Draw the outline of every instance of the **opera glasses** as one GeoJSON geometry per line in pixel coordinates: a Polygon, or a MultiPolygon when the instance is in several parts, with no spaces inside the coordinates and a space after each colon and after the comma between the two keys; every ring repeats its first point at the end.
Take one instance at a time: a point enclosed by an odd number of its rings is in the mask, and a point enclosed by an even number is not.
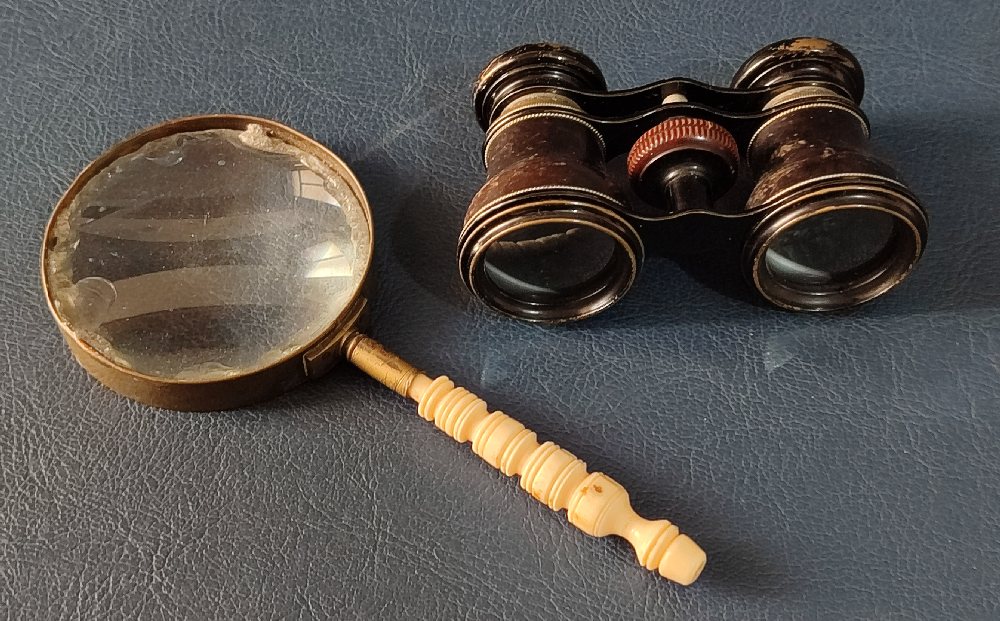
{"type": "Polygon", "coordinates": [[[916,198],[888,165],[870,154],[868,121],[858,107],[864,91],[864,76],[856,58],[842,46],[824,39],[802,38],[779,41],[760,50],[741,66],[727,89],[679,77],[624,91],[608,91],[600,69],[580,51],[550,43],[517,47],[493,59],[479,76],[475,94],[476,113],[486,135],[482,153],[489,178],[470,204],[459,241],[458,258],[462,278],[475,296],[504,313],[532,321],[563,321],[589,317],[619,300],[633,284],[647,252],[677,256],[701,251],[724,257],[768,303],[799,312],[836,310],[866,302],[895,287],[910,273],[926,246],[927,218],[916,198]]]}

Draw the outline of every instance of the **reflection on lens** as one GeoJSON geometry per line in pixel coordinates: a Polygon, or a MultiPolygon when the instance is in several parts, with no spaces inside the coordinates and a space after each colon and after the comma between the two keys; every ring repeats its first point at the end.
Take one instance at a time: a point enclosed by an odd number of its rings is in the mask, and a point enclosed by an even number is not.
{"type": "Polygon", "coordinates": [[[799,289],[818,291],[842,289],[875,278],[886,269],[889,256],[897,242],[899,219],[888,213],[872,209],[842,209],[823,213],[808,218],[778,233],[772,240],[765,254],[765,265],[771,276],[784,286],[799,289]]]}
{"type": "Polygon", "coordinates": [[[594,228],[573,223],[552,222],[538,224],[512,231],[490,245],[485,252],[484,265],[488,277],[501,292],[517,300],[545,304],[571,297],[582,297],[603,286],[607,269],[613,260],[617,243],[611,236],[594,228]]]}

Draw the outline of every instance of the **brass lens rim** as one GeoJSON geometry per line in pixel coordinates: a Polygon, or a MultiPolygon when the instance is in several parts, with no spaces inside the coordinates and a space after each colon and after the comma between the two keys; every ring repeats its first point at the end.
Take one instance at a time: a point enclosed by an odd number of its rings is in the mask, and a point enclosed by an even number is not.
{"type": "Polygon", "coordinates": [[[766,300],[778,307],[796,311],[833,311],[856,306],[876,298],[897,286],[911,273],[926,246],[927,224],[923,210],[902,186],[894,188],[866,184],[834,186],[800,195],[772,209],[750,235],[744,248],[744,266],[748,279],[766,300]],[[766,253],[778,236],[811,218],[833,212],[851,210],[873,210],[896,218],[891,243],[882,254],[879,267],[850,282],[834,283],[824,288],[798,288],[783,283],[771,274],[765,262],[766,253]]]}
{"type": "Polygon", "coordinates": [[[230,409],[276,396],[329,368],[341,355],[339,344],[362,320],[366,302],[363,295],[370,271],[374,244],[374,233],[370,206],[358,179],[344,161],[317,141],[277,121],[248,115],[212,114],[174,119],[146,128],[111,146],[81,171],[57,203],[44,232],[40,264],[42,286],[49,309],[74,356],[89,373],[112,390],[137,401],[157,407],[187,411],[210,411],[230,409]],[[205,381],[194,378],[176,379],[150,376],[118,364],[84,341],[60,314],[55,304],[47,269],[54,240],[54,229],[61,213],[68,208],[87,183],[116,160],[139,149],[149,142],[175,134],[220,129],[245,130],[252,125],[261,126],[267,133],[314,157],[342,178],[357,199],[367,222],[370,247],[362,275],[350,296],[351,301],[338,316],[330,321],[316,338],[296,346],[271,365],[224,378],[205,381]]]}
{"type": "Polygon", "coordinates": [[[623,218],[612,210],[578,199],[547,198],[528,201],[494,214],[489,218],[475,223],[466,229],[460,242],[458,257],[460,274],[470,291],[490,307],[507,315],[527,321],[557,323],[582,319],[598,313],[620,300],[632,286],[640,269],[644,252],[640,237],[633,227],[623,218]],[[486,271],[485,256],[490,246],[512,232],[546,224],[566,224],[588,227],[608,236],[615,244],[612,256],[595,285],[587,288],[584,294],[570,295],[553,303],[543,303],[518,298],[498,286],[486,271]]]}

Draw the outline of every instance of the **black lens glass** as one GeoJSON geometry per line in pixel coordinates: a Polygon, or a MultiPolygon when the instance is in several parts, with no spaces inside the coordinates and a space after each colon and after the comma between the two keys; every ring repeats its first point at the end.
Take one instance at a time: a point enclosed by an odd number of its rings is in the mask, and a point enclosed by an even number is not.
{"type": "Polygon", "coordinates": [[[615,257],[616,239],[597,229],[572,223],[551,222],[533,225],[512,231],[490,245],[485,251],[484,260],[485,272],[496,287],[505,294],[522,302],[548,304],[558,303],[567,299],[583,297],[604,287],[609,266],[615,257]]]}
{"type": "Polygon", "coordinates": [[[808,218],[778,233],[773,239],[765,255],[766,266],[772,277],[786,287],[806,289],[837,289],[851,286],[876,277],[885,269],[897,239],[899,219],[883,211],[871,209],[841,209],[825,212],[808,218]]]}

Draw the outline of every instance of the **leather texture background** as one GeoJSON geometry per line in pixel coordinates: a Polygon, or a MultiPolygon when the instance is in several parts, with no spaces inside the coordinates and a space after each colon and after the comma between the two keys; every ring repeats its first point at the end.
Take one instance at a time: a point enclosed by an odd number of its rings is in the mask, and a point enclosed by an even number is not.
{"type": "Polygon", "coordinates": [[[701,618],[995,618],[1000,600],[1000,223],[996,202],[1000,189],[1000,6],[996,2],[676,1],[485,3],[467,1],[269,2],[0,0],[0,352],[0,608],[12,618],[701,618]],[[611,312],[577,326],[539,327],[500,318],[469,298],[452,259],[463,210],[483,179],[470,85],[489,57],[518,43],[547,39],[580,47],[598,61],[613,88],[678,74],[725,84],[743,59],[765,43],[800,33],[831,37],[854,51],[867,71],[866,101],[877,149],[895,162],[932,214],[930,247],[917,271],[902,288],[864,309],[836,316],[807,316],[766,309],[721,293],[667,260],[650,259],[633,294],[611,312]],[[681,589],[640,568],[622,540],[587,538],[417,415],[413,406],[344,364],[325,378],[258,407],[220,414],[184,414],[147,409],[102,389],[72,361],[44,305],[37,274],[41,233],[54,203],[78,171],[110,144],[139,129],[174,116],[235,111],[275,118],[319,139],[351,163],[370,195],[377,233],[373,335],[432,373],[445,373],[625,484],[642,514],[672,519],[704,546],[711,562],[696,587],[681,589]]]}

